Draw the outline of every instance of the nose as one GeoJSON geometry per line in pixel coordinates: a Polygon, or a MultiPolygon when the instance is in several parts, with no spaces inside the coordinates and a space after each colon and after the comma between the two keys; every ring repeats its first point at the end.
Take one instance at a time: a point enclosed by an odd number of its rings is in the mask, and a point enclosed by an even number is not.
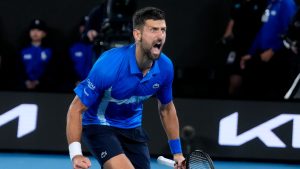
{"type": "Polygon", "coordinates": [[[161,30],[157,32],[157,36],[161,41],[165,36],[166,35],[164,30],[161,30]]]}

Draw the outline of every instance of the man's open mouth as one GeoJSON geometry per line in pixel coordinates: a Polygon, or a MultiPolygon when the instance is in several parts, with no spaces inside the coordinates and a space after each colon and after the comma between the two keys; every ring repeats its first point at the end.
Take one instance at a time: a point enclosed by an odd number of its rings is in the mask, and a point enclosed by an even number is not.
{"type": "Polygon", "coordinates": [[[156,43],[156,45],[155,43],[153,47],[155,47],[153,48],[161,49],[162,44],[160,43],[156,43]]]}

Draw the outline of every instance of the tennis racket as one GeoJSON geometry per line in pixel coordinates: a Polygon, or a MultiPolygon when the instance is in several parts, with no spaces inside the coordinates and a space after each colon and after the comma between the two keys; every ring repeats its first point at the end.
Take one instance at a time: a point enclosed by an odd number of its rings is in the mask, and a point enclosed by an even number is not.
{"type": "MultiPolygon", "coordinates": [[[[196,150],[191,153],[190,153],[186,159],[186,169],[214,169],[214,167],[213,162],[208,154],[200,150],[196,150]]],[[[158,162],[159,163],[170,167],[174,167],[175,161],[168,159],[162,156],[159,156],[157,160],[158,162]]]]}

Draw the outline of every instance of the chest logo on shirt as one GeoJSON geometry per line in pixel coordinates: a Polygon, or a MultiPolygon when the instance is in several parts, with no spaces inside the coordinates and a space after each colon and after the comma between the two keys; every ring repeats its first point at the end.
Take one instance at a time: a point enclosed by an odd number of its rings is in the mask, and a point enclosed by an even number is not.
{"type": "Polygon", "coordinates": [[[156,83],[151,87],[154,89],[160,88],[158,87],[161,86],[157,83],[156,83]]]}
{"type": "Polygon", "coordinates": [[[47,55],[44,51],[42,52],[41,53],[41,59],[45,61],[47,59],[47,55]]]}
{"type": "Polygon", "coordinates": [[[26,60],[28,60],[32,59],[32,55],[30,54],[26,54],[22,57],[26,60]]]}
{"type": "Polygon", "coordinates": [[[107,156],[107,151],[103,151],[105,152],[101,152],[101,158],[103,158],[107,156]]]}
{"type": "Polygon", "coordinates": [[[274,10],[272,10],[270,14],[273,16],[274,16],[278,13],[274,10]]]}
{"type": "Polygon", "coordinates": [[[76,52],[75,51],[75,56],[78,57],[82,57],[83,55],[84,54],[80,51],[76,52]]]}

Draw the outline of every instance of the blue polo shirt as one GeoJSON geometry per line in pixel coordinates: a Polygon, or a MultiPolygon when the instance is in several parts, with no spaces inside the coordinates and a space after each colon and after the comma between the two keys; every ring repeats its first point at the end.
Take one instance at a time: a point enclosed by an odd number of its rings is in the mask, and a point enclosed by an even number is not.
{"type": "Polygon", "coordinates": [[[112,49],[102,54],[94,65],[87,78],[78,85],[74,90],[77,95],[83,103],[88,109],[83,114],[82,124],[85,125],[95,124],[106,125],[121,128],[133,128],[141,126],[142,118],[143,102],[154,95],[159,99],[162,104],[166,104],[172,101],[172,83],[174,75],[172,62],[166,55],[162,53],[159,59],[155,61],[148,73],[144,76],[138,67],[135,54],[135,45],[130,45],[119,48],[112,49]]]}
{"type": "Polygon", "coordinates": [[[253,44],[249,51],[249,54],[253,55],[257,52],[262,52],[271,48],[273,51],[277,51],[283,47],[282,37],[281,36],[285,34],[292,19],[297,10],[294,0],[269,0],[269,4],[262,18],[263,24],[255,39],[253,44]]]}
{"type": "Polygon", "coordinates": [[[42,76],[44,73],[49,62],[52,57],[52,50],[49,48],[44,48],[40,46],[34,46],[32,45],[28,47],[23,49],[22,49],[21,53],[22,57],[22,59],[25,69],[28,80],[39,80],[42,76]]]}

